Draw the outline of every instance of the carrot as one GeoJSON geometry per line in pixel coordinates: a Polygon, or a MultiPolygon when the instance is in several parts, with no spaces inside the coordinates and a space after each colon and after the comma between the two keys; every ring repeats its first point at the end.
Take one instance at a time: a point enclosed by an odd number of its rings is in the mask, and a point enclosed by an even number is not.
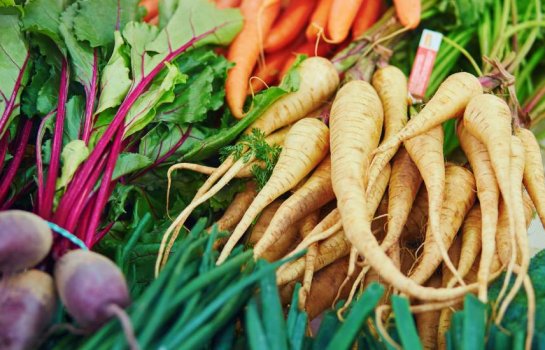
{"type": "Polygon", "coordinates": [[[305,33],[306,37],[309,42],[314,43],[318,36],[322,36],[325,30],[332,3],[333,0],[318,0],[318,3],[311,17],[305,33]]]}
{"type": "MultiPolygon", "coordinates": [[[[286,228],[282,235],[272,247],[261,257],[268,261],[275,261],[281,258],[288,253],[291,247],[295,244],[297,244],[298,238],[298,230],[299,226],[298,223],[294,223],[294,224],[286,228]]],[[[252,245],[261,238],[266,229],[270,225],[271,220],[282,204],[282,200],[276,200],[264,209],[253,228],[248,243],[252,245]]]]}
{"type": "Polygon", "coordinates": [[[306,118],[296,123],[290,130],[284,142],[284,146],[281,152],[277,163],[273,170],[270,178],[263,188],[258,194],[237,226],[222,251],[218,259],[217,264],[223,263],[235,245],[260,211],[274,200],[291,189],[311,171],[326,155],[329,145],[329,129],[320,121],[316,119],[306,118]]]}
{"type": "Polygon", "coordinates": [[[312,42],[305,42],[295,47],[292,53],[288,57],[283,66],[279,74],[279,78],[283,78],[292,66],[296,59],[298,55],[306,55],[310,57],[319,56],[323,57],[329,54],[333,46],[325,42],[314,43],[312,42]]]}
{"type": "MultiPolygon", "coordinates": [[[[299,309],[305,309],[306,301],[311,289],[314,272],[314,266],[316,257],[319,253],[318,248],[318,242],[310,246],[305,257],[305,270],[303,278],[303,284],[299,292],[299,309]]],[[[319,219],[319,211],[315,211],[304,218],[301,223],[300,232],[300,236],[303,238],[307,236],[317,224],[319,219]]]]}
{"type": "MultiPolygon", "coordinates": [[[[318,251],[314,265],[314,270],[318,271],[324,267],[349,254],[350,247],[349,243],[343,231],[341,231],[330,237],[319,244],[318,251]]],[[[283,285],[299,278],[303,276],[305,271],[305,256],[282,266],[282,269],[277,270],[277,285],[283,285]]]]}
{"type": "Polygon", "coordinates": [[[386,235],[381,244],[382,248],[386,250],[399,240],[412,208],[422,181],[420,174],[417,167],[411,159],[405,148],[400,148],[393,160],[392,171],[389,182],[388,193],[388,215],[389,217],[386,235]]]}
{"type": "Polygon", "coordinates": [[[445,121],[461,115],[469,101],[475,96],[482,94],[482,88],[480,83],[476,77],[466,72],[460,72],[451,75],[442,83],[435,94],[420,112],[410,120],[404,128],[374,151],[375,154],[379,154],[393,147],[398,147],[400,143],[440,125],[445,121]]]}
{"type": "Polygon", "coordinates": [[[405,224],[404,230],[399,240],[406,245],[412,245],[424,241],[425,233],[423,229],[427,223],[429,210],[428,201],[428,195],[425,186],[422,185],[415,199],[409,215],[405,224]]]}
{"type": "Polygon", "coordinates": [[[379,18],[382,10],[383,4],[383,0],[364,0],[360,6],[360,7],[351,28],[353,38],[360,38],[379,18]]]}
{"type": "Polygon", "coordinates": [[[256,184],[254,181],[251,181],[246,183],[244,190],[235,195],[234,199],[229,205],[225,211],[220,219],[215,223],[218,231],[229,231],[233,229],[240,220],[247,209],[255,197],[257,193],[256,184]]]}
{"type": "MultiPolygon", "coordinates": [[[[312,288],[308,297],[306,308],[309,318],[309,320],[312,320],[327,310],[331,308],[337,292],[345,276],[348,263],[348,258],[342,258],[329,265],[317,273],[314,279],[312,288]]],[[[353,282],[356,276],[354,276],[348,285],[341,289],[340,296],[343,299],[347,297],[350,291],[349,287],[353,282]]]]}
{"type": "Polygon", "coordinates": [[[405,148],[419,170],[428,193],[429,213],[429,225],[425,240],[429,240],[428,234],[434,236],[433,240],[437,244],[433,247],[438,250],[443,260],[455,275],[459,281],[463,284],[462,278],[458,276],[455,268],[448,257],[447,249],[443,245],[443,239],[441,239],[441,209],[443,205],[443,201],[445,188],[445,169],[443,157],[443,142],[444,138],[442,126],[438,126],[413,138],[409,139],[405,141],[405,148]]]}
{"type": "Polygon", "coordinates": [[[283,202],[280,198],[271,203],[264,209],[263,209],[252,228],[249,236],[246,243],[253,247],[263,236],[272,219],[277,211],[280,207],[283,202]]]}
{"type": "Polygon", "coordinates": [[[327,34],[331,42],[336,43],[342,42],[348,35],[353,22],[363,1],[364,0],[333,0],[327,22],[327,34]]]}
{"type": "MultiPolygon", "coordinates": [[[[380,98],[384,109],[384,132],[383,143],[386,142],[396,135],[406,125],[408,118],[407,112],[408,100],[407,79],[402,71],[396,67],[392,66],[387,66],[376,71],[373,76],[372,83],[380,98]]],[[[380,154],[373,160],[371,168],[369,170],[369,182],[368,186],[372,187],[378,175],[384,167],[392,158],[396,154],[399,145],[389,149],[385,152],[380,154]]]]}
{"type": "MultiPolygon", "coordinates": [[[[479,205],[477,202],[467,215],[462,226],[461,251],[458,264],[457,265],[457,271],[460,277],[463,278],[469,273],[477,260],[480,252],[482,243],[481,240],[481,231],[482,227],[481,216],[481,210],[479,205]]],[[[456,283],[456,279],[453,275],[447,283],[447,287],[453,287],[456,283]]]]}
{"type": "MultiPolygon", "coordinates": [[[[522,192],[522,185],[525,163],[525,149],[522,142],[517,136],[513,135],[511,138],[511,156],[510,169],[511,183],[511,193],[515,219],[515,231],[516,245],[511,245],[514,252],[518,247],[518,253],[520,256],[520,264],[514,284],[502,303],[496,318],[496,323],[500,324],[508,306],[515,297],[522,285],[528,271],[530,260],[527,231],[522,192]]],[[[510,268],[512,269],[516,263],[512,254],[507,270],[506,277],[510,268]]],[[[533,312],[529,308],[528,313],[533,312]]]]}
{"type": "Polygon", "coordinates": [[[543,226],[545,227],[545,176],[544,174],[540,147],[534,135],[530,130],[522,128],[516,128],[515,133],[523,143],[525,150],[525,160],[524,175],[523,179],[524,185],[530,196],[543,226]]]}
{"type": "Polygon", "coordinates": [[[433,229],[430,224],[427,230],[423,253],[421,259],[413,272],[409,277],[413,280],[420,284],[426,281],[434,272],[436,268],[440,265],[442,260],[461,284],[465,284],[459,275],[446,250],[450,247],[458,230],[461,226],[465,216],[473,205],[475,200],[475,181],[471,172],[464,168],[458,166],[450,165],[446,168],[445,197],[440,214],[440,224],[438,235],[431,232],[433,229]],[[440,240],[447,256],[447,259],[441,254],[438,241],[440,240]]]}
{"type": "Polygon", "coordinates": [[[250,82],[250,88],[248,93],[256,93],[277,82],[281,71],[285,63],[291,56],[293,51],[297,46],[298,39],[295,42],[285,49],[265,55],[264,62],[256,67],[250,82]]]}
{"type": "Polygon", "coordinates": [[[319,165],[304,185],[286,200],[275,215],[260,241],[256,245],[254,249],[254,256],[258,257],[270,247],[283,235],[285,230],[291,226],[297,221],[318,209],[328,202],[334,199],[334,195],[331,183],[331,160],[328,155],[319,165]]]}
{"type": "Polygon", "coordinates": [[[226,8],[234,8],[239,6],[241,2],[241,0],[215,0],[216,4],[217,7],[221,9],[226,8]]]}
{"type": "MultiPolygon", "coordinates": [[[[427,350],[432,350],[437,348],[437,330],[440,316],[441,312],[437,310],[438,311],[433,311],[418,313],[415,316],[416,324],[419,336],[422,343],[423,348],[427,350]]],[[[434,274],[428,281],[426,284],[429,287],[441,287],[441,274],[434,274]]]]}
{"type": "Polygon", "coordinates": [[[234,62],[235,66],[228,71],[225,88],[226,100],[229,107],[232,113],[236,118],[240,119],[244,117],[243,106],[245,101],[249,78],[258,59],[263,46],[263,41],[267,36],[280,9],[280,0],[243,0],[240,9],[245,21],[241,31],[230,45],[227,56],[228,60],[234,62]]]}
{"type": "Polygon", "coordinates": [[[316,4],[316,0],[291,0],[278,19],[273,26],[270,33],[265,41],[265,52],[275,52],[283,48],[293,41],[305,26],[314,9],[316,4]]]}
{"type": "Polygon", "coordinates": [[[156,25],[155,26],[159,24],[159,17],[157,14],[156,16],[150,19],[149,19],[148,23],[152,25],[156,25]]]}
{"type": "Polygon", "coordinates": [[[421,0],[394,0],[394,4],[399,22],[405,27],[409,29],[414,29],[418,26],[420,22],[421,10],[421,0]]]}
{"type": "Polygon", "coordinates": [[[159,1],[157,0],[141,0],[140,2],[140,6],[143,6],[146,10],[146,14],[144,17],[144,21],[148,22],[152,19],[158,15],[158,9],[159,1]]]}
{"type": "Polygon", "coordinates": [[[457,132],[461,147],[468,159],[475,176],[477,190],[477,194],[480,203],[484,203],[481,207],[481,214],[482,230],[481,234],[482,248],[478,278],[479,286],[479,297],[481,301],[487,302],[487,285],[490,274],[490,268],[495,250],[495,240],[498,217],[499,193],[498,184],[495,177],[489,154],[485,146],[479,140],[469,133],[460,121],[457,126],[457,132]]]}

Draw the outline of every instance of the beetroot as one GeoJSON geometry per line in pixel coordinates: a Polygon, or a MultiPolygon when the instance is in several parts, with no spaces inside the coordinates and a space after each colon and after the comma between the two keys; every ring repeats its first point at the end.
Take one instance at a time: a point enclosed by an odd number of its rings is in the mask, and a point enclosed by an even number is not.
{"type": "Polygon", "coordinates": [[[33,213],[17,210],[0,212],[0,272],[7,274],[20,271],[34,266],[44,259],[50,251],[52,243],[52,233],[46,222],[33,213]]]}
{"type": "Polygon", "coordinates": [[[56,300],[53,279],[47,274],[38,270],[30,270],[23,273],[5,277],[0,283],[0,350],[15,350],[34,349],[46,327],[50,324],[56,307],[56,300]]]}
{"type": "Polygon", "coordinates": [[[68,312],[80,326],[86,329],[95,330],[117,313],[114,309],[127,307],[130,303],[128,288],[122,273],[116,265],[104,256],[90,251],[75,250],[65,254],[55,265],[55,281],[60,297],[68,312]]]}

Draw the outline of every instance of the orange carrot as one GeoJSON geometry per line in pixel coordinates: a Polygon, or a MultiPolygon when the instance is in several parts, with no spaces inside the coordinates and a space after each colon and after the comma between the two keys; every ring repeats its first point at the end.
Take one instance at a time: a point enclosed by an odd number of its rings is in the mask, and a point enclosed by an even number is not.
{"type": "Polygon", "coordinates": [[[405,27],[409,29],[413,29],[417,27],[420,23],[421,9],[421,0],[394,0],[394,5],[396,9],[396,13],[400,23],[405,27]]]}
{"type": "Polygon", "coordinates": [[[297,43],[301,41],[296,39],[296,42],[284,50],[282,50],[265,55],[264,63],[257,66],[253,74],[250,84],[250,89],[249,93],[256,93],[277,82],[280,75],[279,74],[287,61],[291,58],[293,49],[297,48],[297,43]]]}
{"type": "Polygon", "coordinates": [[[226,8],[234,8],[239,6],[241,2],[241,0],[216,0],[216,6],[221,9],[226,8]]]}
{"type": "Polygon", "coordinates": [[[159,21],[159,17],[158,15],[154,17],[149,20],[148,23],[152,25],[158,25],[159,21]]]}
{"type": "Polygon", "coordinates": [[[380,16],[382,10],[383,4],[383,0],[364,0],[361,5],[359,9],[351,29],[353,38],[359,38],[363,34],[377,21],[380,16]]]}
{"type": "Polygon", "coordinates": [[[333,0],[329,14],[327,26],[327,35],[332,43],[341,43],[348,35],[353,22],[363,1],[364,0],[333,0]]]}
{"type": "Polygon", "coordinates": [[[280,8],[280,0],[244,0],[241,5],[240,9],[245,20],[244,27],[231,44],[227,57],[231,61],[235,63],[235,66],[229,70],[226,81],[226,101],[234,116],[240,120],[243,116],[243,107],[251,74],[258,59],[263,46],[263,40],[267,36],[280,8]]]}
{"type": "Polygon", "coordinates": [[[315,10],[312,15],[310,21],[306,30],[306,36],[309,42],[314,43],[319,34],[324,32],[326,27],[329,14],[333,0],[319,0],[315,10]]]}
{"type": "Polygon", "coordinates": [[[159,1],[157,0],[142,0],[139,5],[145,7],[146,11],[146,14],[144,18],[144,21],[148,22],[158,15],[158,7],[159,1]]]}
{"type": "Polygon", "coordinates": [[[314,9],[316,4],[316,0],[291,0],[285,10],[281,13],[280,17],[272,28],[270,33],[265,41],[265,52],[275,52],[285,47],[296,38],[306,24],[314,9]]]}

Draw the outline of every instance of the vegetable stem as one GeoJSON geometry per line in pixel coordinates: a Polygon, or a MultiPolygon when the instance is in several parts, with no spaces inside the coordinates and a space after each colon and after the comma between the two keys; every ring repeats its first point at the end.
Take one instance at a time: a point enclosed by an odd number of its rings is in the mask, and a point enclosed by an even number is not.
{"type": "Polygon", "coordinates": [[[55,128],[51,150],[51,156],[49,164],[49,169],[42,200],[37,213],[46,220],[48,220],[52,213],[53,201],[56,188],[56,184],[59,170],[61,150],[62,150],[62,145],[64,122],[66,114],[66,104],[68,92],[69,79],[69,75],[67,59],[63,58],[62,63],[60,83],[55,128]]]}

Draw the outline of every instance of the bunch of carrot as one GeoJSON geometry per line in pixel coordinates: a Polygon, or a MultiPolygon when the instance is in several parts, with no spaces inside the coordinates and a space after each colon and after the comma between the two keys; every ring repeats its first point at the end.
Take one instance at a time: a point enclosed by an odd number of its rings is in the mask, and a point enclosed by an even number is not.
{"type": "Polygon", "coordinates": [[[257,92],[271,84],[278,82],[290,68],[298,54],[327,57],[351,37],[358,37],[377,21],[384,9],[382,0],[351,1],[333,0],[294,0],[287,2],[285,6],[278,0],[259,0],[225,1],[218,0],[218,6],[239,6],[245,20],[244,28],[228,49],[227,57],[236,64],[230,71],[226,83],[226,96],[228,104],[234,116],[240,119],[244,116],[243,106],[247,95],[257,92]]]}
{"type": "MultiPolygon", "coordinates": [[[[482,301],[487,302],[487,285],[503,271],[507,272],[506,282],[515,273],[515,282],[509,290],[506,283],[494,308],[495,321],[500,324],[507,307],[522,286],[526,290],[529,305],[528,338],[531,342],[534,311],[532,284],[527,276],[529,260],[527,225],[535,206],[541,218],[545,218],[545,181],[538,144],[531,131],[512,126],[512,112],[503,98],[484,93],[479,80],[465,71],[449,76],[419,112],[408,104],[407,79],[395,66],[384,66],[374,73],[371,83],[360,80],[349,81],[339,88],[338,73],[327,59],[316,57],[304,60],[298,70],[301,84],[299,90],[286,94],[245,132],[259,129],[270,143],[280,145],[282,150],[269,180],[259,192],[251,181],[216,224],[222,229],[232,232],[228,240],[216,243],[222,250],[217,264],[224,262],[241,238],[254,247],[254,257],[273,261],[308,249],[304,256],[281,267],[277,273],[277,282],[284,296],[290,296],[296,282],[302,281],[299,303],[313,318],[341,298],[352,298],[357,289],[378,280],[390,286],[390,292],[407,295],[434,313],[416,318],[428,349],[444,343],[444,333],[449,321],[447,306],[457,306],[467,293],[477,293],[482,301]],[[443,152],[444,137],[441,123],[456,118],[459,140],[468,162],[460,165],[445,162],[443,152]],[[332,102],[327,126],[320,117],[328,100],[332,102]],[[434,319],[435,325],[426,326],[419,323],[434,319]]],[[[174,221],[165,234],[156,266],[157,273],[166,261],[173,243],[190,213],[256,160],[254,151],[245,146],[245,155],[231,155],[217,168],[205,170],[211,175],[190,204],[174,221]]]]}

